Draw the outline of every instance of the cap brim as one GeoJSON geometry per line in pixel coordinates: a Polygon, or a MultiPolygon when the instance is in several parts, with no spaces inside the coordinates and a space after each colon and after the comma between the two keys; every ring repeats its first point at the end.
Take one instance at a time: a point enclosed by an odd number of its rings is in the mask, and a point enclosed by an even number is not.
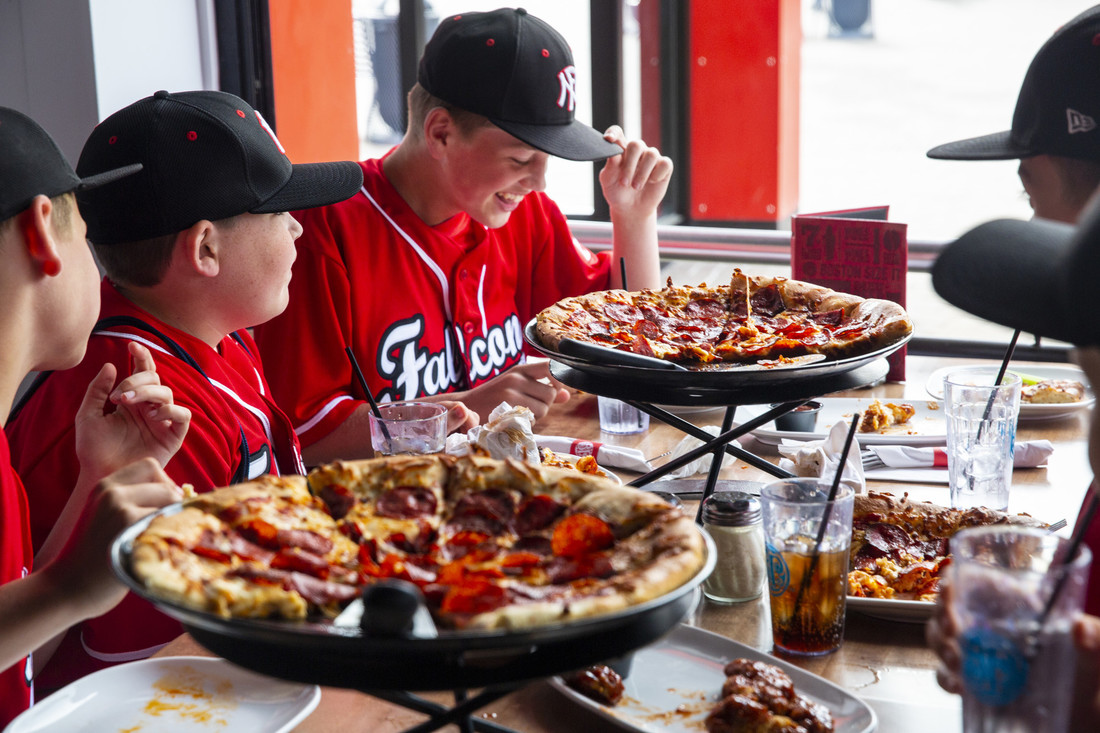
{"type": "Polygon", "coordinates": [[[1096,329],[1087,323],[1094,318],[1090,308],[1068,306],[1073,300],[1067,289],[1070,285],[1069,266],[1075,229],[1067,224],[1042,220],[996,220],[976,227],[945,248],[932,266],[932,281],[935,291],[948,302],[968,312],[993,322],[1029,333],[1078,344],[1092,340],[1087,336],[1096,329]]]}
{"type": "Polygon", "coordinates": [[[929,158],[956,160],[1009,160],[1030,157],[1038,152],[1015,144],[1011,138],[1011,130],[985,135],[943,144],[930,149],[926,154],[929,158]]]}
{"type": "Polygon", "coordinates": [[[290,179],[276,194],[252,209],[251,213],[275,213],[305,209],[328,205],[348,199],[361,188],[363,179],[362,170],[358,163],[343,161],[326,163],[294,164],[290,179]]]}
{"type": "Polygon", "coordinates": [[[139,172],[143,169],[143,164],[139,163],[135,163],[82,178],[74,190],[81,191],[86,191],[121,179],[139,172]]]}
{"type": "Polygon", "coordinates": [[[593,161],[602,160],[622,153],[623,149],[618,145],[605,140],[602,134],[590,126],[576,120],[567,125],[535,125],[510,122],[490,118],[491,122],[510,134],[537,149],[563,159],[579,161],[593,161]]]}

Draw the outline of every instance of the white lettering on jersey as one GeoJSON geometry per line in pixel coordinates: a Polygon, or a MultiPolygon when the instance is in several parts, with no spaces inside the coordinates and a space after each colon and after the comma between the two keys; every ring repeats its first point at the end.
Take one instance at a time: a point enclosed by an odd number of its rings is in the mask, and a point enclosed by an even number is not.
{"type": "MultiPolygon", "coordinates": [[[[410,400],[418,397],[445,393],[458,384],[450,333],[445,334],[445,349],[434,353],[419,345],[424,332],[424,316],[417,315],[412,318],[396,322],[384,332],[378,352],[377,365],[379,375],[391,382],[392,388],[383,391],[380,400],[410,400]]],[[[522,354],[522,326],[517,315],[511,314],[504,323],[490,327],[486,336],[471,339],[466,350],[470,360],[470,376],[473,381],[479,381],[495,375],[522,354]]]]}
{"type": "Polygon", "coordinates": [[[570,65],[558,72],[557,76],[560,86],[560,90],[557,105],[570,111],[574,111],[576,104],[576,74],[575,67],[570,65]]]}
{"type": "Polygon", "coordinates": [[[1074,134],[1080,132],[1088,132],[1096,128],[1096,121],[1090,116],[1077,111],[1070,108],[1066,109],[1068,128],[1068,134],[1074,134]]]}

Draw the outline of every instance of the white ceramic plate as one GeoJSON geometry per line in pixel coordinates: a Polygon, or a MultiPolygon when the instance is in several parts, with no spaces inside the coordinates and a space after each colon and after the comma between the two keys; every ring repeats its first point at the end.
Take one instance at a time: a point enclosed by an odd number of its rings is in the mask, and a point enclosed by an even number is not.
{"type": "MultiPolygon", "coordinates": [[[[1022,420],[1046,420],[1066,417],[1087,409],[1095,403],[1095,394],[1082,370],[1073,365],[1055,366],[1029,366],[1018,369],[1019,373],[1046,379],[1075,380],[1085,385],[1085,396],[1082,401],[1073,403],[1043,404],[1031,404],[1021,402],[1019,416],[1022,420]]],[[[943,381],[947,373],[960,367],[946,367],[935,371],[930,375],[926,383],[927,392],[938,400],[943,400],[943,381]]],[[[1009,370],[1014,371],[1010,364],[1009,370]]]]}
{"type": "Polygon", "coordinates": [[[138,661],[105,669],[80,679],[48,697],[20,715],[5,729],[5,733],[23,733],[65,730],[70,733],[133,730],[179,733],[199,731],[240,731],[278,733],[291,730],[317,706],[321,696],[320,687],[277,680],[239,668],[222,659],[202,657],[166,657],[138,661]]]}
{"type": "Polygon", "coordinates": [[[848,596],[847,601],[847,608],[852,611],[856,611],[865,615],[888,620],[915,623],[924,623],[930,617],[935,605],[933,602],[912,600],[867,598],[848,596]]]}
{"type": "MultiPolygon", "coordinates": [[[[925,399],[884,399],[883,402],[907,403],[914,406],[916,413],[906,424],[889,427],[874,433],[856,433],[861,446],[880,444],[923,446],[946,444],[946,425],[943,418],[942,403],[925,399]]],[[[751,433],[764,443],[779,444],[785,439],[796,440],[820,440],[826,438],[830,429],[838,422],[850,423],[854,413],[863,410],[875,398],[823,398],[818,400],[823,406],[818,414],[815,428],[812,432],[782,431],[776,429],[773,421],[766,423],[751,433]]],[[[746,405],[738,408],[736,419],[741,422],[764,413],[769,409],[769,405],[746,405]]]]}
{"type": "MultiPolygon", "coordinates": [[[[620,484],[623,484],[621,477],[601,466],[597,464],[598,475],[612,480],[620,484]]],[[[572,464],[576,464],[580,457],[572,454],[554,451],[555,455],[559,458],[572,464]]]]}
{"type": "Polygon", "coordinates": [[[867,704],[839,686],[789,663],[723,636],[695,627],[680,625],[659,641],[634,652],[629,675],[624,680],[624,696],[618,705],[611,707],[598,703],[568,687],[559,676],[549,682],[567,697],[628,730],[646,733],[698,733],[704,729],[703,721],[716,702],[725,679],[723,668],[731,660],[742,657],[766,662],[781,668],[789,674],[799,692],[828,707],[833,716],[836,733],[869,733],[877,728],[877,716],[867,704]]]}

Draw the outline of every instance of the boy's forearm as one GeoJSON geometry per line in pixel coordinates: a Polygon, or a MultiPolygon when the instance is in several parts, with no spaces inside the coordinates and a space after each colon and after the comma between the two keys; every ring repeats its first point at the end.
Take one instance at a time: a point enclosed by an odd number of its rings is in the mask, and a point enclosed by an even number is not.
{"type": "Polygon", "coordinates": [[[619,213],[611,211],[612,228],[613,256],[611,278],[612,287],[617,288],[622,286],[619,261],[621,257],[625,261],[628,288],[635,291],[647,288],[659,288],[663,285],[660,280],[660,267],[657,228],[657,218],[655,212],[643,217],[619,213]]]}
{"type": "MultiPolygon", "coordinates": [[[[0,668],[6,669],[27,655],[48,644],[43,651],[48,657],[56,647],[55,639],[72,625],[81,621],[87,616],[81,605],[80,598],[53,581],[48,572],[39,571],[19,580],[0,586],[0,625],[5,630],[0,636],[0,668]]],[[[45,659],[37,658],[36,665],[40,669],[45,659]]]]}

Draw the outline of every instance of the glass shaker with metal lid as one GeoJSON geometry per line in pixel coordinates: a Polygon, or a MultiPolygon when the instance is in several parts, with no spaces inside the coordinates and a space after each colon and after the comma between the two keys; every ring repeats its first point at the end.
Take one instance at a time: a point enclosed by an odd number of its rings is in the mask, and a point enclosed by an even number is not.
{"type": "Polygon", "coordinates": [[[733,603],[751,600],[761,596],[765,574],[765,545],[761,520],[761,507],[758,497],[735,491],[714,493],[704,502],[701,516],[703,525],[714,540],[717,551],[717,561],[713,571],[703,584],[703,591],[707,598],[720,603],[733,603]]]}

